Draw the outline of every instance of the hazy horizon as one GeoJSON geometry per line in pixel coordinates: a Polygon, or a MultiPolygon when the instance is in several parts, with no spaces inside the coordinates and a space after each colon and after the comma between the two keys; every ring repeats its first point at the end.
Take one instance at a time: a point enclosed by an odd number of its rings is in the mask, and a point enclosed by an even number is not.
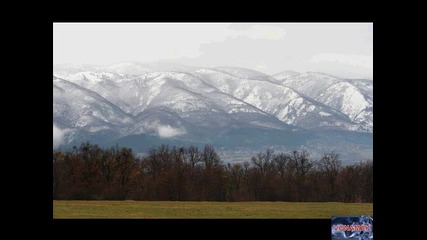
{"type": "MultiPolygon", "coordinates": [[[[154,65],[159,64],[161,67],[161,64],[174,64],[183,66],[187,67],[200,68],[212,68],[231,67],[242,68],[251,70],[255,70],[265,74],[273,76],[280,73],[285,72],[295,72],[303,74],[310,72],[318,72],[345,79],[362,79],[373,80],[372,78],[366,77],[356,77],[341,75],[334,74],[327,71],[296,71],[292,69],[285,69],[281,71],[274,73],[270,74],[262,71],[263,70],[254,69],[245,67],[229,65],[209,66],[201,66],[186,64],[181,63],[172,61],[165,60],[161,60],[153,62],[141,62],[133,60],[125,61],[115,62],[107,64],[99,64],[77,63],[69,63],[53,64],[54,68],[57,67],[80,66],[86,66],[106,68],[113,65],[125,63],[134,63],[144,65],[154,65]]],[[[174,71],[169,68],[163,67],[161,71],[174,71]]]]}
{"type": "Polygon", "coordinates": [[[69,64],[84,64],[102,66],[124,62],[137,62],[142,64],[159,63],[165,62],[200,67],[232,66],[253,69],[271,75],[290,70],[298,72],[322,72],[344,78],[373,78],[373,23],[309,23],[305,24],[287,23],[238,23],[234,24],[224,23],[53,23],[54,54],[53,59],[54,66],[69,64]]]}

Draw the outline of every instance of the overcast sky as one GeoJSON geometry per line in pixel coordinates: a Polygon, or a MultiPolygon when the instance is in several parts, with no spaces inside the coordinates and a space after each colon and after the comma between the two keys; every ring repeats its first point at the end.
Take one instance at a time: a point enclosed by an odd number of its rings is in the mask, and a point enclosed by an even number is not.
{"type": "Polygon", "coordinates": [[[53,56],[54,64],[74,63],[81,64],[93,64],[102,65],[126,61],[151,62],[163,60],[198,66],[212,67],[217,66],[236,66],[254,69],[269,74],[273,74],[286,70],[292,70],[300,72],[313,71],[318,71],[349,78],[372,78],[373,72],[373,25],[369,23],[288,24],[270,23],[244,23],[234,24],[212,23],[176,23],[170,24],[156,23],[80,23],[76,24],[68,23],[54,23],[53,30],[53,56]]]}

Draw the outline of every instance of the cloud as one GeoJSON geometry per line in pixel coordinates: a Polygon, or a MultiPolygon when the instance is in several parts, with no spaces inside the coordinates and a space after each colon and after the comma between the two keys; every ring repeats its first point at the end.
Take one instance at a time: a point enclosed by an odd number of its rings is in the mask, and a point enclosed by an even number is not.
{"type": "Polygon", "coordinates": [[[144,127],[146,131],[154,131],[159,137],[164,138],[169,138],[185,134],[186,132],[186,130],[182,128],[176,128],[169,125],[163,125],[158,121],[155,121],[151,122],[147,122],[143,123],[143,127],[144,127]]]}
{"type": "Polygon", "coordinates": [[[286,36],[286,32],[282,28],[273,26],[260,25],[234,24],[230,25],[222,24],[216,25],[211,25],[207,28],[197,30],[192,36],[192,39],[200,39],[197,41],[203,44],[207,44],[223,42],[229,39],[244,38],[255,40],[278,40],[282,39],[286,36]]]}
{"type": "Polygon", "coordinates": [[[174,128],[169,125],[161,125],[157,126],[157,132],[159,136],[159,137],[164,138],[169,138],[185,134],[185,130],[177,128],[174,128]]]}
{"type": "Polygon", "coordinates": [[[345,54],[327,53],[323,53],[314,56],[309,59],[309,62],[314,63],[328,62],[332,62],[339,63],[352,66],[355,67],[360,67],[369,69],[373,70],[373,56],[371,55],[357,55],[345,54]]]}
{"type": "Polygon", "coordinates": [[[164,60],[202,67],[209,67],[229,65],[250,68],[256,68],[268,74],[273,74],[288,69],[300,72],[313,71],[327,72],[334,75],[341,74],[348,78],[372,75],[373,37],[373,23],[345,23],[234,23],[53,23],[53,55],[54,64],[69,63],[107,64],[125,61],[152,62],[164,60]],[[267,68],[262,65],[261,61],[266,64],[267,68]]]}
{"type": "Polygon", "coordinates": [[[282,39],[286,36],[286,32],[282,29],[278,27],[268,26],[258,25],[254,25],[252,26],[246,30],[238,32],[237,33],[238,36],[244,36],[252,39],[259,40],[278,40],[282,39]]]}
{"type": "Polygon", "coordinates": [[[62,144],[64,140],[64,135],[66,135],[71,130],[67,129],[61,129],[54,124],[56,123],[53,123],[53,146],[56,147],[62,144]]]}
{"type": "Polygon", "coordinates": [[[255,65],[255,69],[262,72],[266,72],[266,71],[268,67],[266,63],[263,62],[255,65]]]}

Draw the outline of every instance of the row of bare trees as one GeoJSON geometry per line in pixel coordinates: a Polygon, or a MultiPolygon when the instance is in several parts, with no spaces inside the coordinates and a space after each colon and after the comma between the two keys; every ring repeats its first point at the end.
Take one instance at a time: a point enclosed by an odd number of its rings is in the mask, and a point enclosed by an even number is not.
{"type": "Polygon", "coordinates": [[[259,153],[248,162],[233,164],[224,164],[213,147],[207,144],[203,149],[193,146],[186,148],[171,147],[164,145],[150,149],[147,155],[143,157],[138,157],[128,148],[113,147],[109,149],[102,149],[96,145],[85,143],[78,147],[74,147],[72,151],[65,152],[58,150],[53,150],[53,199],[123,199],[146,200],[199,201],[332,201],[355,202],[373,202],[373,168],[372,161],[362,162],[354,165],[342,166],[339,155],[334,153],[325,154],[320,160],[311,160],[307,151],[294,151],[290,154],[282,153],[275,153],[271,149],[259,153]]]}

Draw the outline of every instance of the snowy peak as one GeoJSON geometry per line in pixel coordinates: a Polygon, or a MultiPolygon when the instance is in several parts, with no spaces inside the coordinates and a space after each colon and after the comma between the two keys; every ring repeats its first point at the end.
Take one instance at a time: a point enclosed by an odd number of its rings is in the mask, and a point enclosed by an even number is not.
{"type": "Polygon", "coordinates": [[[107,71],[113,72],[119,74],[138,75],[150,72],[149,68],[141,64],[134,62],[120,62],[122,63],[117,63],[109,65],[103,69],[107,71]]]}
{"type": "Polygon", "coordinates": [[[128,124],[131,120],[129,115],[124,112],[118,107],[95,92],[85,88],[66,80],[54,77],[53,100],[54,122],[60,126],[71,128],[76,128],[90,132],[97,132],[101,130],[110,130],[122,128],[128,124]]]}
{"type": "Polygon", "coordinates": [[[332,128],[350,130],[356,130],[357,126],[349,120],[346,116],[335,110],[306,96],[303,95],[291,88],[266,80],[265,75],[251,75],[252,79],[248,79],[245,73],[243,78],[237,75],[215,69],[199,69],[194,73],[202,79],[224,93],[231,95],[248,103],[288,124],[309,129],[323,128],[326,129],[332,128]],[[258,76],[262,78],[257,79],[258,76]]]}
{"type": "Polygon", "coordinates": [[[341,79],[337,77],[322,73],[312,72],[307,72],[307,73],[281,78],[278,76],[275,77],[282,82],[282,85],[290,87],[307,96],[340,112],[348,117],[353,122],[360,126],[357,128],[361,131],[373,132],[373,81],[361,80],[341,79]]]}
{"type": "Polygon", "coordinates": [[[331,150],[348,153],[350,157],[371,155],[373,123],[373,81],[349,79],[341,79],[327,74],[311,72],[301,73],[286,71],[271,76],[254,70],[232,67],[201,68],[169,63],[141,64],[134,62],[128,62],[103,66],[81,65],[63,65],[54,67],[53,86],[53,113],[54,129],[59,130],[66,139],[62,142],[66,144],[78,144],[82,141],[90,140],[107,144],[118,143],[129,144],[139,149],[155,144],[169,143],[178,144],[191,144],[208,143],[226,147],[234,146],[240,148],[244,146],[259,147],[268,146],[307,147],[323,152],[331,150]]]}
{"type": "MultiPolygon", "coordinates": [[[[54,69],[54,93],[54,99],[58,104],[54,106],[55,114],[63,116],[60,121],[71,127],[83,126],[74,122],[78,118],[64,115],[71,114],[78,115],[80,110],[86,110],[90,108],[111,108],[91,117],[119,128],[119,117],[131,117],[134,124],[148,111],[165,112],[175,120],[192,124],[193,118],[202,123],[204,117],[213,116],[214,121],[221,121],[234,126],[240,124],[286,128],[290,125],[307,129],[332,129],[365,132],[372,132],[373,104],[373,88],[372,81],[363,80],[341,79],[327,74],[315,72],[299,73],[292,71],[284,71],[272,76],[249,69],[233,67],[198,68],[171,63],[142,64],[134,62],[126,62],[103,66],[81,65],[62,65],[54,69]],[[66,100],[72,99],[74,94],[79,99],[74,105],[66,104],[66,100]],[[106,102],[102,106],[94,104],[96,102],[106,102]],[[112,119],[107,116],[106,112],[111,113],[112,119]]],[[[89,111],[79,113],[88,117],[89,111]]]]}
{"type": "Polygon", "coordinates": [[[235,67],[215,67],[214,69],[218,71],[222,71],[231,74],[240,78],[253,79],[261,80],[263,79],[267,80],[272,80],[272,77],[270,76],[255,70],[245,68],[235,67]]]}
{"type": "Polygon", "coordinates": [[[190,116],[188,112],[214,109],[225,114],[257,112],[268,115],[286,124],[309,129],[336,129],[353,131],[372,132],[372,105],[373,101],[372,88],[372,81],[341,79],[327,74],[315,72],[299,73],[292,71],[286,71],[270,76],[260,72],[249,69],[233,67],[198,68],[170,63],[141,64],[134,62],[124,62],[101,67],[80,65],[76,66],[61,66],[55,74],[62,78],[98,94],[114,104],[124,112],[133,116],[137,116],[147,109],[158,107],[166,108],[177,113],[181,116],[190,116]],[[158,71],[163,69],[180,69],[178,70],[158,71]],[[85,66],[91,70],[84,71],[85,66]]]}
{"type": "Polygon", "coordinates": [[[273,75],[273,77],[279,80],[282,80],[286,79],[290,77],[294,77],[301,74],[301,73],[294,71],[290,70],[286,70],[286,71],[281,72],[273,75]]]}

